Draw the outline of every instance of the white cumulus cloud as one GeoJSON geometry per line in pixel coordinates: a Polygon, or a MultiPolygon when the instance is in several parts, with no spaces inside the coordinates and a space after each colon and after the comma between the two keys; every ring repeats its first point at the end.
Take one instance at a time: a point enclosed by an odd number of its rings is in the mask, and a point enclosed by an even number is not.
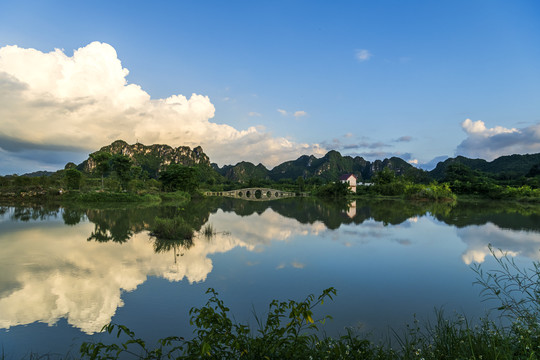
{"type": "Polygon", "coordinates": [[[307,116],[307,112],[303,111],[297,111],[294,113],[294,117],[299,118],[297,117],[302,117],[307,116]]]}
{"type": "Polygon", "coordinates": [[[360,62],[363,62],[369,60],[373,55],[366,49],[358,49],[357,51],[356,49],[355,55],[356,59],[360,62]]]}
{"type": "Polygon", "coordinates": [[[456,148],[456,154],[476,158],[482,158],[490,161],[501,156],[514,154],[535,153],[540,152],[540,124],[533,125],[520,129],[497,126],[489,129],[482,120],[474,121],[467,119],[460,124],[468,137],[456,148]]]}
{"type": "Polygon", "coordinates": [[[94,42],[76,50],[71,57],[58,49],[47,53],[15,46],[0,47],[0,117],[2,124],[0,131],[0,147],[8,151],[5,144],[19,144],[24,151],[25,144],[44,149],[56,146],[83,151],[93,151],[118,139],[133,143],[137,141],[147,144],[164,143],[174,146],[188,145],[192,147],[201,145],[212,161],[222,164],[245,160],[265,163],[268,167],[306,153],[316,153],[317,149],[308,144],[299,144],[283,138],[275,138],[255,127],[240,130],[225,124],[218,124],[211,121],[215,114],[215,107],[207,96],[196,94],[189,96],[177,94],[161,99],[154,99],[138,85],[128,83],[127,78],[129,71],[123,67],[115,49],[106,43],[94,42]]]}

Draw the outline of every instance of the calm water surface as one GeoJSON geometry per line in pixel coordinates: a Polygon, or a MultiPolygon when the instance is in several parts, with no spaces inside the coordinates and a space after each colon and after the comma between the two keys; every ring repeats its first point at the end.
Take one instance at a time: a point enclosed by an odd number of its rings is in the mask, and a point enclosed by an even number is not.
{"type": "Polygon", "coordinates": [[[265,202],[254,202],[221,198],[210,198],[179,208],[172,206],[146,207],[116,206],[94,209],[47,206],[21,207],[0,206],[0,344],[6,354],[17,359],[30,352],[54,354],[77,354],[80,342],[100,339],[99,329],[109,322],[125,324],[150,343],[169,335],[191,336],[188,309],[202,306],[208,298],[204,291],[210,287],[216,289],[238,321],[253,323],[253,311],[263,316],[271,299],[300,299],[331,286],[339,290],[336,299],[320,308],[322,313],[332,315],[334,320],[326,324],[325,331],[331,335],[343,334],[348,326],[380,336],[411,322],[414,314],[420,319],[429,319],[435,308],[443,307],[447,314],[462,313],[475,318],[483,316],[492,305],[481,301],[478,286],[472,286],[476,276],[469,266],[479,262],[487,269],[495,267],[487,244],[508,251],[525,267],[540,256],[540,210],[536,208],[513,208],[499,203],[417,204],[396,201],[358,202],[349,205],[320,202],[312,199],[290,199],[265,202]],[[159,241],[148,233],[156,217],[171,218],[179,215],[198,230],[209,222],[218,233],[212,237],[196,236],[192,243],[159,241]]]}

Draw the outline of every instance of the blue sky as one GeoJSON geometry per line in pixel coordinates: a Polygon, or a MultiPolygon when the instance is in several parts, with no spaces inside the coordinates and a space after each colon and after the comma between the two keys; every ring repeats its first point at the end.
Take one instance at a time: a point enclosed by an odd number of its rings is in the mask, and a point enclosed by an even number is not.
{"type": "Polygon", "coordinates": [[[81,162],[91,152],[118,138],[133,142],[196,146],[200,144],[213,161],[221,165],[247,160],[270,167],[307,153],[321,156],[330,149],[372,160],[396,155],[414,164],[424,164],[436,157],[462,155],[490,160],[509,153],[540,153],[540,3],[536,1],[228,1],[87,1],[1,1],[0,5],[0,175],[62,168],[67,161],[81,162]]]}

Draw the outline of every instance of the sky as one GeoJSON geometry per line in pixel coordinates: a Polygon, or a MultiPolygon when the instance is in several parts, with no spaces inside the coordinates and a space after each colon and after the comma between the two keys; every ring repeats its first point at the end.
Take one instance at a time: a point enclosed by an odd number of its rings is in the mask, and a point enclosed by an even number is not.
{"type": "Polygon", "coordinates": [[[67,162],[81,163],[89,154],[119,138],[131,143],[201,146],[212,162],[221,166],[246,161],[271,167],[308,153],[320,157],[330,150],[372,161],[397,156],[418,167],[433,168],[437,160],[460,155],[491,160],[504,155],[540,152],[540,4],[537,0],[367,1],[51,1],[1,0],[0,5],[0,175],[62,169],[67,162]]]}

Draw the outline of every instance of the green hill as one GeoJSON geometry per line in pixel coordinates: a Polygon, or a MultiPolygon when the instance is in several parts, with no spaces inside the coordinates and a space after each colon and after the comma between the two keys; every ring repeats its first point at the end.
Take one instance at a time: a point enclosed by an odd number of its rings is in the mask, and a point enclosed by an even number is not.
{"type": "Polygon", "coordinates": [[[370,162],[360,157],[342,156],[339,152],[332,150],[327,153],[324,157],[320,158],[313,156],[304,155],[295,160],[288,161],[278,165],[271,170],[267,170],[264,166],[260,164],[256,166],[248,162],[242,162],[232,166],[230,165],[219,168],[214,163],[214,169],[227,179],[233,181],[247,182],[250,178],[257,179],[267,179],[275,181],[279,181],[285,179],[295,180],[299,177],[306,179],[314,177],[318,177],[326,181],[335,181],[342,175],[346,173],[354,173],[360,181],[369,181],[375,173],[387,168],[393,171],[397,175],[401,175],[407,172],[422,172],[400,158],[394,157],[387,159],[370,162]]]}
{"type": "MultiPolygon", "coordinates": [[[[103,147],[98,152],[106,152],[112,155],[121,154],[129,157],[135,166],[140,166],[143,171],[147,171],[150,177],[157,177],[159,172],[164,169],[170,164],[180,164],[188,166],[199,165],[204,168],[210,168],[210,162],[208,157],[200,146],[194,148],[193,150],[187,146],[183,146],[175,148],[167,145],[156,144],[147,146],[139,143],[131,145],[122,140],[117,140],[111,144],[103,147]]],[[[89,173],[94,171],[96,167],[96,162],[91,158],[92,153],[87,160],[77,166],[79,170],[89,173]]]]}
{"type": "Polygon", "coordinates": [[[535,165],[537,167],[540,162],[540,153],[536,154],[512,155],[500,157],[490,162],[482,159],[472,159],[461,156],[454,158],[450,158],[437,164],[436,168],[429,172],[432,177],[437,180],[442,180],[445,176],[446,170],[449,165],[457,163],[465,165],[471,169],[500,177],[503,176],[511,178],[516,178],[527,175],[535,165]]]}
{"type": "Polygon", "coordinates": [[[269,171],[265,166],[261,164],[255,165],[249,162],[243,161],[234,165],[227,165],[220,168],[215,164],[212,164],[212,167],[220,174],[227,179],[235,182],[246,183],[251,179],[258,180],[264,180],[269,179],[269,171]]]}

